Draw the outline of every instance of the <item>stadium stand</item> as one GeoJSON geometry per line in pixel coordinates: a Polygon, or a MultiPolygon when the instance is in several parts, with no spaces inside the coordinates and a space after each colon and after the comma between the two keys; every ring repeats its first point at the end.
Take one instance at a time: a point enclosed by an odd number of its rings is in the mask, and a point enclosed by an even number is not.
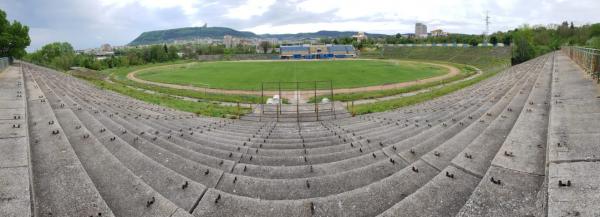
{"type": "Polygon", "coordinates": [[[598,151],[600,100],[598,86],[565,55],[558,51],[509,68],[482,82],[434,100],[396,110],[353,117],[307,122],[264,122],[203,117],[150,104],[100,89],[69,75],[26,63],[17,63],[0,73],[0,184],[0,212],[13,216],[387,216],[598,216],[598,182],[599,170],[598,151]]]}
{"type": "Polygon", "coordinates": [[[357,56],[355,49],[352,45],[291,45],[287,46],[280,46],[281,51],[280,58],[283,59],[321,59],[344,58],[352,58],[357,56]]]}

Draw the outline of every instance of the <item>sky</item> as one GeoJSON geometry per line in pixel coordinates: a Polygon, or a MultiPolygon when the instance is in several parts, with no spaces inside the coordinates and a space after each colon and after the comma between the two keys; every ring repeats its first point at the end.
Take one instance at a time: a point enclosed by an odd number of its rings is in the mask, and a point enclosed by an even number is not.
{"type": "Polygon", "coordinates": [[[485,31],[485,16],[488,11],[491,18],[490,32],[513,29],[524,24],[536,25],[556,24],[566,20],[572,21],[577,25],[600,22],[600,1],[596,0],[412,0],[0,0],[0,8],[6,12],[9,20],[17,20],[30,27],[31,44],[27,51],[33,51],[40,48],[45,44],[57,41],[65,41],[70,43],[77,49],[95,48],[105,43],[113,45],[124,45],[130,42],[143,32],[147,31],[204,25],[225,27],[254,32],[258,34],[312,32],[323,30],[356,31],[390,34],[414,32],[414,24],[419,21],[428,25],[428,30],[440,29],[453,33],[480,34],[485,31]]]}

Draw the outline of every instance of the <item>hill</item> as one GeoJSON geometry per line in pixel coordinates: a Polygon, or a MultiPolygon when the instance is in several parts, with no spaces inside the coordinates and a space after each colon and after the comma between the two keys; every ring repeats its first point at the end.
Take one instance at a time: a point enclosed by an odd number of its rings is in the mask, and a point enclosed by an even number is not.
{"type": "Polygon", "coordinates": [[[174,29],[145,32],[128,44],[131,45],[135,45],[156,44],[160,43],[171,42],[175,40],[182,40],[198,38],[218,38],[222,39],[224,35],[230,35],[235,37],[250,38],[258,37],[257,35],[251,32],[239,31],[230,28],[222,27],[187,27],[185,28],[180,28],[174,29]]]}
{"type": "MultiPolygon", "coordinates": [[[[243,38],[276,38],[280,40],[291,40],[311,38],[329,38],[350,37],[357,33],[352,31],[320,31],[312,33],[282,34],[266,34],[260,35],[250,32],[244,31],[240,31],[225,27],[185,27],[187,28],[182,28],[145,32],[128,44],[132,46],[141,45],[167,43],[177,40],[185,40],[199,38],[206,38],[221,39],[226,35],[243,38]]],[[[383,34],[366,34],[370,37],[381,37],[386,36],[383,34]]]]}
{"type": "MultiPolygon", "coordinates": [[[[261,35],[262,37],[269,38],[277,38],[281,40],[292,40],[296,39],[315,38],[334,38],[347,37],[351,37],[357,33],[356,31],[327,31],[323,30],[317,32],[311,33],[307,33],[285,34],[265,34],[261,35]]],[[[364,33],[369,37],[380,37],[387,36],[384,34],[376,34],[364,33]]]]}

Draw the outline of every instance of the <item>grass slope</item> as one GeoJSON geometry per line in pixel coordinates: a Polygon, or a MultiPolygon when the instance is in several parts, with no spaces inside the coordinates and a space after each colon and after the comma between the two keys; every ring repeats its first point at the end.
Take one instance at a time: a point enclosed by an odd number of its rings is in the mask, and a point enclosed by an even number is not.
{"type": "MultiPolygon", "coordinates": [[[[463,79],[476,74],[477,73],[476,69],[467,65],[444,62],[439,62],[437,63],[453,66],[460,70],[460,74],[455,76],[437,81],[430,82],[417,84],[406,87],[392,89],[371,91],[365,92],[343,93],[334,94],[335,101],[348,102],[357,100],[370,99],[374,99],[406,93],[417,91],[429,88],[440,85],[446,84],[463,79]]],[[[327,95],[323,96],[312,97],[309,102],[314,102],[316,98],[319,101],[326,97],[328,98],[331,97],[327,95]]]]}
{"type": "Polygon", "coordinates": [[[347,108],[355,115],[366,114],[370,113],[386,111],[403,107],[413,105],[437,98],[457,91],[462,89],[473,85],[479,82],[495,75],[499,72],[505,68],[498,67],[490,70],[482,75],[469,80],[467,80],[453,84],[437,89],[427,92],[392,100],[381,101],[373,103],[365,104],[358,105],[353,108],[347,108]]]}
{"type": "Polygon", "coordinates": [[[462,71],[461,75],[441,81],[422,84],[404,88],[381,91],[376,91],[360,93],[342,94],[336,94],[333,99],[341,101],[347,101],[378,98],[416,91],[438,85],[445,84],[465,78],[473,74],[472,68],[468,66],[474,66],[482,70],[484,74],[490,72],[498,71],[510,65],[511,51],[510,47],[410,47],[386,46],[381,50],[361,53],[361,57],[370,58],[390,59],[411,60],[438,62],[455,66],[462,71]]]}
{"type": "Polygon", "coordinates": [[[400,59],[433,60],[457,63],[472,65],[482,69],[490,66],[506,64],[510,63],[511,53],[511,47],[427,47],[398,47],[386,46],[382,51],[383,56],[378,56],[388,59],[400,59]]]}
{"type": "MultiPolygon", "coordinates": [[[[129,85],[118,82],[110,82],[106,80],[111,76],[119,77],[114,74],[105,72],[100,72],[93,70],[81,69],[83,70],[73,70],[69,72],[72,75],[87,81],[101,89],[115,92],[140,100],[150,103],[184,111],[195,113],[199,115],[218,117],[227,117],[234,118],[246,113],[250,112],[250,108],[231,106],[223,106],[215,103],[205,102],[197,102],[182,100],[163,93],[153,94],[138,90],[133,88],[129,85]]],[[[112,78],[111,81],[116,81],[120,79],[112,78]]],[[[116,69],[118,70],[128,71],[123,69],[116,69]]],[[[109,72],[114,72],[114,69],[109,72]]]]}
{"type": "Polygon", "coordinates": [[[262,81],[300,81],[333,80],[334,88],[351,88],[403,82],[438,76],[448,73],[447,69],[422,63],[372,60],[357,60],[353,61],[285,61],[263,62],[207,62],[176,66],[169,68],[151,69],[138,73],[137,76],[141,79],[157,82],[198,86],[203,88],[205,84],[209,84],[211,88],[223,89],[254,90],[258,89],[262,81]]]}
{"type": "MultiPolygon", "coordinates": [[[[483,74],[475,78],[448,85],[431,91],[415,95],[392,100],[383,101],[355,106],[354,109],[355,114],[362,114],[385,111],[395,109],[420,103],[446,95],[475,84],[492,76],[510,66],[510,47],[499,47],[495,48],[487,47],[463,48],[443,47],[391,47],[387,46],[384,50],[382,57],[381,52],[377,54],[372,54],[387,59],[408,59],[438,61],[443,61],[471,65],[476,67],[482,70],[483,74]]],[[[369,98],[371,94],[366,94],[359,96],[352,96],[351,99],[358,99],[369,98]]],[[[392,91],[381,94],[377,96],[385,96],[392,93],[392,91]]]]}

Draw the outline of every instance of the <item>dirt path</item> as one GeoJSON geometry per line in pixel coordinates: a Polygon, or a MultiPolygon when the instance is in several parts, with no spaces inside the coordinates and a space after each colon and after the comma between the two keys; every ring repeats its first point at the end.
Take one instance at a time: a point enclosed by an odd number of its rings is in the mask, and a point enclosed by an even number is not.
{"type": "MultiPolygon", "coordinates": [[[[334,94],[347,93],[364,92],[382,90],[394,89],[411,86],[413,85],[438,81],[456,76],[460,73],[459,69],[453,66],[443,64],[414,61],[398,60],[387,60],[398,63],[405,62],[421,63],[445,68],[449,69],[449,73],[441,76],[432,77],[424,79],[405,82],[364,87],[335,89],[333,90],[334,94]]],[[[239,90],[212,89],[174,84],[162,83],[144,80],[137,78],[135,74],[145,71],[160,68],[165,68],[172,67],[175,65],[169,65],[165,66],[162,66],[137,70],[127,74],[127,79],[140,83],[154,85],[168,88],[190,90],[203,92],[204,91],[211,93],[246,95],[260,95],[261,91],[239,90]]],[[[307,102],[309,98],[314,96],[314,91],[281,91],[281,97],[289,99],[291,103],[296,103],[296,101],[303,103],[307,102]]],[[[279,94],[279,91],[265,91],[264,94],[268,97],[279,94]]],[[[330,90],[317,90],[317,95],[325,95],[330,94],[330,90]]]]}

